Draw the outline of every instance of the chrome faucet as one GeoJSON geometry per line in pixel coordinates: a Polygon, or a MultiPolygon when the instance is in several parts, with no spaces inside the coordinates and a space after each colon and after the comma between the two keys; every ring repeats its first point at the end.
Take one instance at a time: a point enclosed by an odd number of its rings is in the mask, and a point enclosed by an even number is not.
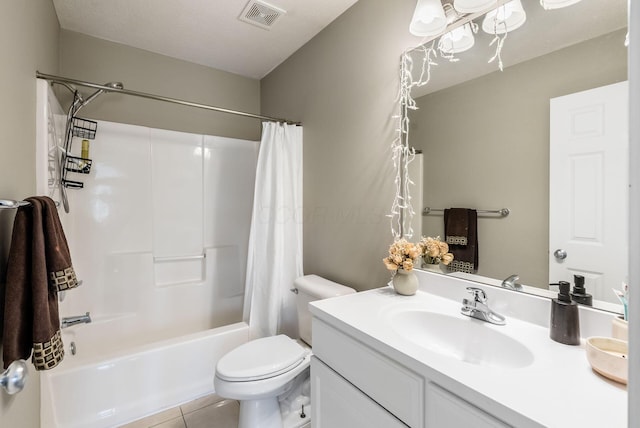
{"type": "Polygon", "coordinates": [[[511,289],[519,291],[523,291],[523,286],[516,281],[519,279],[519,276],[515,274],[514,274],[505,279],[502,283],[502,287],[511,289]]]}
{"type": "Polygon", "coordinates": [[[67,317],[63,317],[61,321],[61,327],[62,329],[75,325],[83,323],[89,323],[91,322],[90,313],[88,312],[84,315],[67,317]]]}
{"type": "Polygon", "coordinates": [[[486,294],[482,289],[474,287],[466,287],[467,291],[473,295],[473,300],[471,300],[464,298],[462,302],[463,305],[460,312],[464,315],[497,325],[505,325],[506,323],[505,317],[495,312],[488,307],[486,294]]]}

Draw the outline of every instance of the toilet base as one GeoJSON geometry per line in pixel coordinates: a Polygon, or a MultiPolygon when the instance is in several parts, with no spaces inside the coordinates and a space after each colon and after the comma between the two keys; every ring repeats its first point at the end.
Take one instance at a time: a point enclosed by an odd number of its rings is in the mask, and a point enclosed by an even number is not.
{"type": "Polygon", "coordinates": [[[281,413],[282,421],[282,428],[306,428],[310,427],[311,423],[311,405],[304,405],[304,417],[301,417],[300,413],[296,412],[292,412],[285,415],[281,413]]]}
{"type": "Polygon", "coordinates": [[[276,397],[268,398],[254,400],[244,400],[240,401],[239,423],[238,428],[281,428],[283,427],[279,404],[276,397]]]}
{"type": "Polygon", "coordinates": [[[278,398],[281,416],[283,423],[283,428],[302,428],[310,426],[311,417],[312,413],[310,396],[311,392],[310,383],[310,371],[307,369],[304,374],[297,377],[292,383],[290,389],[278,398]]]}

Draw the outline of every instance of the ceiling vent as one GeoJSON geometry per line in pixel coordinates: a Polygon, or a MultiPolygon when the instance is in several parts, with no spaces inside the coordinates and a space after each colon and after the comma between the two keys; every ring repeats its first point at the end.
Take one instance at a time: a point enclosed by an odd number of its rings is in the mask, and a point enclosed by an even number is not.
{"type": "Polygon", "coordinates": [[[239,16],[239,20],[258,26],[264,29],[270,29],[279,18],[286,13],[286,11],[262,1],[258,0],[250,0],[246,7],[239,16]]]}

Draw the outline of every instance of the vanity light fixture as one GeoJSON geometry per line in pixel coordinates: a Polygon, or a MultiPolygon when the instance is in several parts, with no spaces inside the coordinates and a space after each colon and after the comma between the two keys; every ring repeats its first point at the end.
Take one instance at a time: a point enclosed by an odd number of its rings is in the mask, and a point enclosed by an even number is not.
{"type": "Polygon", "coordinates": [[[482,27],[485,32],[489,34],[504,34],[512,31],[522,26],[526,20],[526,14],[520,0],[513,0],[486,14],[482,24],[482,27]]]}
{"type": "Polygon", "coordinates": [[[423,37],[434,36],[443,32],[446,28],[447,22],[443,6],[440,0],[418,0],[411,22],[409,30],[411,34],[423,37]]]}
{"type": "Polygon", "coordinates": [[[459,27],[450,32],[443,35],[438,44],[439,50],[447,54],[453,54],[466,51],[472,48],[475,44],[475,40],[471,26],[472,24],[467,23],[461,27],[459,27]]]}
{"type": "Polygon", "coordinates": [[[563,8],[577,3],[582,0],[540,0],[540,3],[543,8],[547,10],[563,8]]]}
{"type": "Polygon", "coordinates": [[[497,0],[454,0],[453,6],[457,12],[462,13],[472,13],[479,12],[485,10],[489,8],[493,5],[497,3],[497,0]]]}
{"type": "MultiPolygon", "coordinates": [[[[474,33],[477,32],[478,26],[472,21],[443,34],[438,43],[438,50],[445,55],[449,55],[448,59],[454,61],[453,54],[466,51],[472,48],[475,43],[474,33]]],[[[445,4],[447,22],[450,24],[458,20],[459,16],[458,12],[449,4],[445,4]]]]}

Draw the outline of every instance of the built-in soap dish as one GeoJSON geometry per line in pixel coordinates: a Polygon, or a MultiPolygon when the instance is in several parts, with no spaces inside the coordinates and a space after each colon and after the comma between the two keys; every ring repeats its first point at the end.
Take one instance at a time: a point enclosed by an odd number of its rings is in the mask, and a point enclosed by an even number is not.
{"type": "Polygon", "coordinates": [[[614,338],[602,337],[589,337],[586,341],[586,348],[587,358],[593,370],[605,377],[619,383],[627,385],[628,377],[628,342],[614,338]]]}

